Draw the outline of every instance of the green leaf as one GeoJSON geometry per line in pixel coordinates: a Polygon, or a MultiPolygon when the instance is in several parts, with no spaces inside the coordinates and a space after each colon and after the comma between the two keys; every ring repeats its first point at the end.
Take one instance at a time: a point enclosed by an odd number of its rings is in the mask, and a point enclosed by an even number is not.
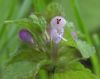
{"type": "Polygon", "coordinates": [[[86,41],[77,40],[76,43],[77,43],[77,47],[81,54],[82,54],[83,58],[88,58],[94,54],[96,52],[94,47],[85,42],[86,41]]]}
{"type": "Polygon", "coordinates": [[[51,63],[47,60],[41,60],[40,62],[36,63],[29,61],[24,61],[26,60],[23,61],[15,62],[11,64],[3,66],[2,69],[2,79],[35,79],[35,78],[39,72],[42,66],[44,66],[46,64],[51,63]]]}
{"type": "MultiPolygon", "coordinates": [[[[32,21],[29,19],[28,18],[23,18],[23,19],[16,19],[16,20],[7,20],[4,23],[6,24],[16,24],[17,25],[16,27],[18,27],[20,30],[21,28],[33,29],[33,24],[32,24],[32,21]]],[[[37,29],[34,27],[35,30],[37,29]]],[[[36,26],[36,25],[35,25],[36,26]]]]}
{"type": "Polygon", "coordinates": [[[33,24],[31,20],[27,18],[22,18],[24,19],[12,20],[8,20],[4,22],[7,24],[16,24],[21,28],[27,28],[32,30],[34,30],[35,33],[37,29],[38,32],[38,25],[37,24],[33,24]],[[33,28],[34,28],[35,29],[33,29],[33,28]]]}
{"type": "Polygon", "coordinates": [[[48,62],[45,60],[42,61],[38,63],[35,63],[26,61],[16,62],[7,66],[3,67],[2,72],[2,79],[35,79],[35,78],[39,71],[43,64],[44,66],[44,64],[48,62]]]}
{"type": "MultiPolygon", "coordinates": [[[[66,33],[65,38],[69,40],[67,41],[66,44],[67,46],[71,46],[76,48],[81,54],[83,58],[88,58],[94,54],[96,52],[94,47],[90,45],[86,42],[79,39],[77,38],[79,37],[77,34],[76,38],[78,39],[75,39],[71,33],[74,32],[78,33],[77,32],[75,29],[75,27],[73,23],[70,22],[69,21],[68,26],[65,30],[65,35],[66,33]]],[[[63,43],[64,45],[65,43],[65,42],[63,43]]]]}
{"type": "Polygon", "coordinates": [[[56,61],[56,69],[54,69],[58,72],[65,71],[65,70],[70,63],[73,63],[81,59],[82,57],[80,53],[76,48],[67,46],[63,46],[63,47],[59,49],[58,56],[57,58],[59,59],[56,61]]]}
{"type": "Polygon", "coordinates": [[[2,79],[28,79],[33,76],[34,72],[36,69],[36,65],[32,63],[28,62],[24,62],[26,61],[22,62],[19,62],[15,63],[3,68],[3,72],[2,70],[3,75],[2,79]]]}
{"type": "Polygon", "coordinates": [[[32,22],[38,24],[38,21],[39,19],[36,15],[32,14],[28,17],[33,20],[32,21],[32,22]]]}
{"type": "Polygon", "coordinates": [[[16,20],[9,20],[5,21],[5,24],[16,24],[22,28],[27,28],[31,30],[31,31],[35,33],[39,33],[39,34],[43,32],[44,32],[44,31],[46,28],[47,23],[46,22],[45,18],[41,16],[42,17],[37,17],[37,16],[32,14],[32,16],[31,14],[29,18],[18,19],[16,20]]]}
{"type": "Polygon", "coordinates": [[[34,24],[40,25],[39,26],[42,30],[43,31],[44,31],[47,25],[47,23],[44,17],[42,16],[38,16],[37,18],[37,16],[33,14],[28,17],[32,20],[33,25],[34,24]]]}
{"type": "Polygon", "coordinates": [[[26,61],[30,61],[36,63],[37,63],[45,59],[47,59],[46,53],[41,51],[39,51],[38,47],[36,50],[35,47],[30,45],[24,44],[22,44],[22,45],[17,52],[18,53],[13,53],[15,54],[11,55],[10,59],[7,61],[8,66],[9,64],[13,64],[15,62],[26,61]],[[24,45],[24,46],[23,47],[23,45],[24,45]]]}
{"type": "Polygon", "coordinates": [[[76,63],[70,64],[68,68],[65,72],[58,72],[54,73],[51,79],[96,79],[96,77],[92,74],[90,70],[85,68],[83,65],[77,62],[76,63]]]}

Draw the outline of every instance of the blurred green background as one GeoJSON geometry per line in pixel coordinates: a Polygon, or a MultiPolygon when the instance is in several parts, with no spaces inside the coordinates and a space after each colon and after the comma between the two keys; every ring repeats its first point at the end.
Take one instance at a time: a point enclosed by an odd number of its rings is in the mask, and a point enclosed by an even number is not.
{"type": "Polygon", "coordinates": [[[37,11],[37,12],[41,12],[41,13],[45,11],[46,7],[50,2],[54,1],[60,3],[63,7],[65,11],[66,17],[67,15],[67,20],[73,22],[79,31],[83,33],[85,38],[87,41],[95,46],[97,52],[96,53],[92,58],[91,56],[91,61],[93,70],[96,74],[98,77],[100,74],[100,61],[99,63],[100,57],[100,0],[0,0],[0,63],[1,65],[4,64],[7,59],[9,59],[9,57],[15,53],[18,47],[18,29],[16,25],[8,25],[4,23],[4,21],[9,20],[15,20],[20,18],[27,17],[33,12],[33,13],[37,11]]]}

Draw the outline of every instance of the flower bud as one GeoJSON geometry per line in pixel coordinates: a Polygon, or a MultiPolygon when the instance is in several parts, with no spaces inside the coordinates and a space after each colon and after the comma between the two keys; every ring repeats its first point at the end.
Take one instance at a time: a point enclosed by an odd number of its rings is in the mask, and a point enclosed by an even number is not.
{"type": "Polygon", "coordinates": [[[72,33],[71,33],[74,40],[77,40],[78,39],[77,34],[77,33],[73,31],[72,33]]]}
{"type": "Polygon", "coordinates": [[[32,36],[32,34],[26,29],[21,29],[19,33],[19,36],[21,40],[27,43],[34,43],[32,36]]]}

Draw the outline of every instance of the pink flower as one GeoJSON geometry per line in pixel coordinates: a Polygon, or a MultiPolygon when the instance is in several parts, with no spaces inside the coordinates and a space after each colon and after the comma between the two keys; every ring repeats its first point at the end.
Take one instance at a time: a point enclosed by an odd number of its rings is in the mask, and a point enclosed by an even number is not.
{"type": "Polygon", "coordinates": [[[61,16],[57,16],[55,17],[51,20],[51,24],[50,22],[52,28],[60,29],[64,27],[66,25],[67,21],[61,16]]]}
{"type": "Polygon", "coordinates": [[[63,39],[64,41],[68,41],[67,40],[63,38],[64,32],[64,26],[66,25],[67,21],[61,16],[57,16],[53,18],[50,23],[51,27],[50,34],[51,39],[57,44],[58,43],[63,39]]]}

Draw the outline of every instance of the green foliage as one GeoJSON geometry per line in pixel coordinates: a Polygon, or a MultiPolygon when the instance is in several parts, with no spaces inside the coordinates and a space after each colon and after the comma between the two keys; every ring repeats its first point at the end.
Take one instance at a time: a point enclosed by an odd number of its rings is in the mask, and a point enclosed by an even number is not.
{"type": "Polygon", "coordinates": [[[35,64],[25,61],[26,62],[18,62],[8,66],[9,67],[4,67],[3,70],[3,74],[1,75],[3,75],[2,79],[30,79],[28,78],[32,79],[30,78],[32,77],[34,72],[36,68],[35,64]]]}
{"type": "Polygon", "coordinates": [[[10,56],[11,53],[15,53],[18,47],[17,43],[18,44],[19,43],[17,39],[17,33],[18,27],[17,29],[16,25],[5,25],[4,22],[5,20],[10,19],[16,19],[20,18],[25,17],[25,16],[28,12],[31,4],[30,5],[31,0],[30,1],[24,0],[25,1],[20,4],[22,5],[20,5],[18,0],[12,1],[14,0],[9,0],[8,2],[5,0],[0,0],[0,4],[3,4],[1,5],[0,6],[0,8],[2,8],[0,12],[0,17],[1,15],[0,20],[0,64],[2,64],[6,62],[6,60],[8,60],[10,56]]]}
{"type": "MultiPolygon", "coordinates": [[[[77,40],[75,41],[71,34],[71,33],[73,30],[69,28],[68,34],[69,34],[67,38],[71,38],[71,40],[69,40],[74,42],[74,44],[68,43],[70,44],[64,43],[66,44],[62,43],[61,43],[59,47],[58,45],[56,49],[58,51],[56,55],[56,51],[54,53],[55,47],[54,43],[53,45],[52,43],[52,47],[50,47],[46,44],[46,40],[43,37],[44,33],[42,32],[46,31],[46,20],[42,17],[41,19],[41,17],[39,18],[35,15],[31,15],[30,18],[20,20],[16,21],[7,21],[7,23],[15,23],[19,25],[24,25],[24,27],[30,30],[33,35],[33,39],[35,39],[36,45],[26,44],[21,44],[16,54],[12,55],[11,59],[9,60],[8,61],[7,65],[6,67],[8,71],[4,71],[4,73],[8,74],[7,75],[7,78],[5,78],[6,76],[3,78],[8,79],[10,78],[8,76],[13,77],[11,78],[16,79],[26,77],[26,79],[31,76],[25,77],[27,76],[22,76],[24,75],[23,71],[18,71],[19,74],[17,74],[17,71],[14,73],[15,69],[14,71],[15,66],[17,66],[19,68],[16,70],[20,70],[21,67],[24,67],[26,72],[27,72],[26,74],[28,74],[28,73],[27,68],[28,66],[32,66],[30,65],[27,66],[27,63],[25,63],[25,68],[23,63],[23,62],[27,61],[29,63],[33,63],[35,67],[32,67],[36,69],[36,70],[31,71],[32,72],[34,73],[33,78],[35,78],[41,68],[46,67],[44,66],[48,65],[47,70],[48,70],[52,67],[56,67],[55,70],[57,72],[61,72],[62,70],[62,74],[64,72],[66,72],[67,75],[68,74],[77,76],[78,73],[85,73],[82,71],[78,71],[77,73],[76,69],[74,72],[73,68],[69,68],[73,70],[68,73],[65,71],[67,71],[67,68],[73,66],[68,64],[72,63],[72,64],[78,60],[80,60],[82,58],[86,58],[90,57],[92,53],[91,53],[90,49],[91,50],[93,49],[85,42],[81,42],[83,41],[77,40]],[[81,51],[82,56],[81,58],[79,51],[80,53],[81,51]],[[10,75],[13,73],[13,76],[10,75]],[[42,63],[40,62],[45,61],[42,63]],[[7,72],[9,71],[9,74],[7,72]],[[10,72],[9,69],[11,70],[10,72]],[[19,63],[20,61],[20,65],[19,63]],[[40,36],[37,36],[38,35],[40,36]],[[18,66],[17,65],[18,63],[18,66]]],[[[83,75],[83,77],[81,76],[83,79],[84,77],[83,75]]],[[[31,75],[33,73],[29,74],[31,75]]],[[[81,67],[80,65],[79,68],[81,67]]],[[[86,72],[88,73],[87,70],[86,72]]],[[[78,67],[77,65],[76,67],[78,67]]],[[[30,71],[29,69],[29,73],[30,71]]],[[[56,74],[55,72],[54,74],[56,74]]]]}
{"type": "Polygon", "coordinates": [[[94,47],[92,46],[91,46],[84,41],[79,40],[75,43],[77,43],[77,46],[80,52],[84,58],[87,58],[94,54],[96,52],[94,47]]]}
{"type": "MultiPolygon", "coordinates": [[[[70,23],[69,21],[65,28],[65,33],[64,38],[69,40],[67,42],[63,41],[58,45],[55,45],[51,42],[53,41],[49,41],[45,38],[49,37],[49,35],[47,29],[50,24],[50,20],[55,16],[64,16],[66,19],[65,13],[61,5],[55,2],[56,3],[51,3],[47,6],[47,10],[46,7],[46,1],[33,0],[34,7],[36,12],[33,13],[35,14],[31,14],[28,18],[23,18],[12,20],[8,20],[4,21],[5,17],[8,17],[9,12],[8,10],[2,18],[2,27],[0,27],[0,37],[2,34],[2,39],[0,39],[1,44],[0,47],[0,59],[3,59],[1,60],[0,61],[0,76],[2,75],[1,79],[38,79],[35,77],[39,77],[41,79],[85,79],[96,79],[92,72],[91,71],[83,66],[84,65],[80,64],[78,60],[89,58],[91,56],[95,53],[95,51],[94,47],[90,45],[86,42],[81,40],[81,37],[76,40],[77,39],[74,39],[71,33],[74,31],[77,33],[78,31],[74,30],[75,26],[74,24],[72,28],[70,25],[70,23]],[[32,33],[35,44],[29,44],[22,42],[20,42],[16,36],[18,35],[19,29],[23,29],[21,28],[25,28],[27,29],[32,33]],[[10,31],[11,29],[11,35],[7,37],[3,37],[2,33],[3,34],[5,34],[10,31]],[[14,23],[13,29],[8,27],[6,30],[3,26],[6,25],[6,26],[9,25],[9,26],[13,25],[14,23]],[[8,48],[11,44],[12,47],[8,48]],[[2,40],[4,40],[5,38],[6,42],[2,40]],[[17,34],[16,32],[15,30],[17,30],[17,34]],[[38,14],[39,11],[39,16],[38,14]],[[41,4],[41,8],[40,6],[41,4]],[[2,51],[2,55],[1,53],[2,51]]],[[[22,5],[21,10],[16,18],[23,17],[23,14],[27,14],[29,10],[30,4],[31,6],[32,1],[25,0],[22,5]],[[24,7],[27,6],[27,9],[24,7]]],[[[85,32],[85,36],[87,40],[89,38],[88,43],[90,40],[89,35],[86,34],[88,34],[86,28],[83,25],[78,27],[85,28],[80,30],[81,31],[83,30],[85,32]]],[[[79,20],[78,16],[78,12],[77,14],[78,22],[81,22],[81,17],[79,20]]],[[[16,15],[15,13],[19,10],[17,10],[13,13],[15,17],[16,15]]],[[[9,1],[13,2],[10,4],[12,4],[15,2],[11,0],[9,1]]],[[[18,7],[19,3],[16,3],[18,9],[18,7]]],[[[11,5],[9,9],[13,9],[11,7],[11,5]]],[[[13,16],[10,18],[14,18],[13,16]]],[[[10,13],[9,17],[11,15],[10,13]]],[[[81,25],[81,23],[78,24],[81,25]]]]}
{"type": "Polygon", "coordinates": [[[45,30],[46,26],[46,22],[44,18],[41,16],[42,17],[38,17],[35,15],[30,15],[29,18],[27,18],[16,20],[8,20],[4,22],[7,24],[16,24],[21,27],[23,27],[23,26],[31,30],[32,31],[36,32],[40,32],[40,33],[45,30]]]}
{"type": "Polygon", "coordinates": [[[65,36],[68,40],[67,45],[74,47],[80,52],[83,58],[88,58],[96,52],[94,46],[90,45],[85,41],[82,41],[78,35],[77,31],[78,33],[78,31],[75,30],[75,26],[73,25],[74,24],[69,22],[67,28],[64,30],[67,31],[65,36]],[[74,35],[70,34],[73,32],[76,32],[76,38],[72,36],[74,35]]]}
{"type": "Polygon", "coordinates": [[[62,73],[54,73],[51,79],[95,79],[95,77],[96,76],[92,75],[91,71],[85,68],[84,69],[84,65],[83,67],[80,63],[75,63],[71,64],[71,65],[66,72],[62,73]]]}

